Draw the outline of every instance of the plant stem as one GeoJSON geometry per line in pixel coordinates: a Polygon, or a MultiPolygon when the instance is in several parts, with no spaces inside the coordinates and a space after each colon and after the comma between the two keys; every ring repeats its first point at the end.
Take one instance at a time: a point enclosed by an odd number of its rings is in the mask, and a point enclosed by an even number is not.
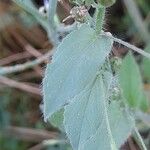
{"type": "Polygon", "coordinates": [[[58,42],[58,40],[56,32],[56,25],[54,20],[55,12],[56,14],[57,4],[57,0],[49,0],[49,4],[48,15],[48,21],[50,26],[48,31],[48,35],[49,35],[54,46],[57,46],[58,42]]]}
{"type": "Polygon", "coordinates": [[[32,61],[24,63],[25,64],[20,64],[12,66],[4,67],[0,67],[0,76],[3,75],[11,73],[20,72],[30,68],[32,68],[37,65],[45,61],[46,60],[48,60],[51,55],[52,57],[52,55],[54,51],[55,50],[52,50],[47,53],[32,61]]]}
{"type": "Polygon", "coordinates": [[[32,94],[37,94],[35,95],[41,96],[41,93],[40,88],[38,88],[34,86],[32,86],[28,84],[21,82],[16,81],[3,76],[0,76],[0,84],[2,84],[6,86],[18,89],[23,91],[28,92],[32,94]]]}
{"type": "Polygon", "coordinates": [[[49,5],[48,18],[48,22],[47,19],[41,16],[35,6],[35,9],[33,6],[35,5],[31,6],[27,5],[24,1],[12,0],[13,1],[29,13],[33,15],[36,20],[42,25],[47,32],[48,34],[48,36],[54,46],[57,46],[58,42],[57,34],[56,29],[54,18],[56,12],[57,4],[57,0],[49,0],[49,5]]]}
{"type": "Polygon", "coordinates": [[[49,7],[48,16],[48,20],[51,26],[51,29],[52,27],[54,31],[56,28],[54,20],[55,12],[56,14],[57,4],[57,0],[49,0],[49,7]]]}
{"type": "Polygon", "coordinates": [[[105,33],[100,34],[107,37],[108,37],[114,40],[114,41],[123,45],[136,52],[150,59],[150,53],[148,53],[137,47],[131,44],[129,44],[129,43],[122,40],[114,37],[112,35],[105,33]]]}
{"type": "Polygon", "coordinates": [[[135,134],[133,135],[135,139],[136,141],[137,139],[137,143],[142,150],[147,150],[147,149],[140,134],[139,133],[136,127],[134,127],[134,130],[135,134]]]}
{"type": "Polygon", "coordinates": [[[99,34],[101,33],[103,27],[105,15],[105,7],[102,6],[98,6],[96,10],[96,33],[99,34]]]}
{"type": "Polygon", "coordinates": [[[43,28],[47,30],[48,24],[45,18],[39,14],[39,12],[33,7],[29,6],[24,2],[16,0],[11,0],[14,2],[20,7],[27,12],[33,16],[43,27],[43,28]]]}
{"type": "Polygon", "coordinates": [[[117,150],[116,144],[113,137],[110,125],[108,114],[108,110],[107,106],[108,108],[107,103],[105,98],[104,103],[104,111],[106,122],[107,129],[108,131],[108,135],[110,140],[111,150],[117,150]]]}
{"type": "MultiPolygon", "coordinates": [[[[1,67],[0,68],[0,75],[9,74],[11,73],[23,71],[29,68],[31,68],[41,63],[46,60],[51,56],[52,56],[52,55],[54,51],[54,49],[49,52],[43,55],[35,60],[34,60],[30,62],[26,62],[26,63],[13,66],[1,67]]],[[[137,48],[137,47],[126,42],[121,40],[121,39],[116,38],[111,35],[104,33],[101,34],[101,35],[111,38],[116,42],[117,42],[129,48],[150,59],[150,53],[148,53],[139,48],[137,48]]]]}

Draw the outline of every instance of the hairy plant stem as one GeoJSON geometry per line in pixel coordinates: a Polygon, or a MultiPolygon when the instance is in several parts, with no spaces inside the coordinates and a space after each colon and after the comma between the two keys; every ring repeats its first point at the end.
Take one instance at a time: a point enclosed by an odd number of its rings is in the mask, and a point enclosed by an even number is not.
{"type": "Polygon", "coordinates": [[[137,142],[137,143],[141,149],[142,150],[147,150],[147,149],[140,134],[136,127],[134,127],[134,134],[133,135],[135,139],[137,142]]]}
{"type": "MultiPolygon", "coordinates": [[[[140,134],[135,124],[135,120],[132,113],[131,114],[131,111],[129,115],[129,111],[127,111],[128,115],[128,116],[130,120],[134,125],[133,130],[133,134],[132,135],[136,142],[140,148],[142,150],[147,150],[147,149],[140,134]]],[[[125,103],[125,105],[127,109],[127,105],[125,103]]]]}
{"type": "Polygon", "coordinates": [[[56,29],[56,25],[54,19],[54,17],[56,12],[57,6],[57,0],[49,0],[49,4],[48,15],[48,21],[49,25],[48,34],[54,46],[57,46],[58,45],[58,41],[56,29]]]}
{"type": "Polygon", "coordinates": [[[129,43],[115,37],[109,34],[105,33],[101,33],[101,35],[108,37],[112,39],[116,42],[120,44],[125,46],[131,50],[132,50],[150,59],[150,53],[148,53],[141,49],[129,43]]]}
{"type": "Polygon", "coordinates": [[[49,0],[49,7],[48,16],[48,20],[51,26],[51,28],[55,29],[56,27],[55,26],[54,17],[56,12],[57,6],[57,0],[49,0]]]}
{"type": "Polygon", "coordinates": [[[110,141],[111,149],[112,150],[117,150],[116,144],[113,137],[110,125],[109,121],[108,114],[107,104],[105,103],[107,103],[105,99],[104,101],[104,111],[106,120],[106,124],[107,128],[110,141]]]}
{"type": "Polygon", "coordinates": [[[101,6],[97,6],[96,13],[96,33],[99,34],[101,33],[103,27],[105,15],[105,7],[101,6]]]}

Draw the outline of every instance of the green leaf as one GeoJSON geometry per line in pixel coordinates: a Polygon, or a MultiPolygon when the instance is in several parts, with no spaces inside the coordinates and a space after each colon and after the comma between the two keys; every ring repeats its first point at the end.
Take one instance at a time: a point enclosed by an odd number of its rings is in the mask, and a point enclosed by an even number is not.
{"type": "Polygon", "coordinates": [[[103,36],[97,37],[94,30],[87,25],[84,25],[70,34],[66,37],[58,47],[52,59],[52,63],[47,65],[45,76],[43,80],[43,84],[44,106],[44,115],[45,121],[55,112],[61,109],[65,105],[71,101],[71,99],[81,92],[95,76],[97,72],[103,64],[106,58],[110,52],[112,47],[113,41],[108,38],[103,36]]]}
{"type": "Polygon", "coordinates": [[[54,126],[60,129],[61,130],[63,130],[64,126],[63,128],[63,122],[64,116],[63,118],[64,113],[64,109],[62,109],[58,111],[53,114],[50,118],[50,123],[54,126]]]}
{"type": "Polygon", "coordinates": [[[120,107],[118,103],[114,101],[108,106],[107,99],[107,94],[105,93],[105,89],[102,78],[98,76],[95,82],[88,87],[85,91],[81,93],[73,99],[73,101],[65,107],[64,122],[65,129],[67,133],[67,135],[74,150],[100,150],[98,149],[107,150],[113,150],[120,147],[125,141],[129,135],[132,129],[132,123],[130,123],[130,121],[127,117],[126,112],[123,111],[120,107]],[[108,114],[106,111],[108,108],[108,114]]]}
{"type": "MultiPolygon", "coordinates": [[[[145,80],[147,80],[150,84],[150,59],[148,59],[144,57],[142,63],[142,71],[144,72],[142,72],[145,80]]],[[[145,51],[150,52],[150,44],[146,47],[145,51]]]]}
{"type": "Polygon", "coordinates": [[[85,0],[85,4],[88,6],[89,6],[94,3],[94,0],[85,0]]]}
{"type": "Polygon", "coordinates": [[[144,93],[143,88],[142,81],[139,69],[137,64],[131,52],[124,58],[120,72],[120,82],[123,92],[123,94],[125,98],[126,99],[129,106],[133,108],[140,109],[144,111],[147,111],[148,107],[148,102],[144,93]]]}
{"type": "Polygon", "coordinates": [[[98,1],[102,6],[109,7],[113,5],[116,1],[117,0],[98,0],[98,1]]]}

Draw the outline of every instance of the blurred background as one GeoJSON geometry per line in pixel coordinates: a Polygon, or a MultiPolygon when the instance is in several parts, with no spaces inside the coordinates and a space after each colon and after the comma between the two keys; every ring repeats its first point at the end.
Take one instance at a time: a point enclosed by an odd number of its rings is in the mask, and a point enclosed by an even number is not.
{"type": "MultiPolygon", "coordinates": [[[[41,90],[41,83],[43,74],[46,64],[50,61],[48,60],[43,63],[33,68],[20,72],[10,74],[6,76],[0,76],[0,146],[0,150],[40,150],[44,149],[55,150],[65,150],[68,148],[54,140],[62,136],[59,130],[53,127],[50,122],[48,123],[44,123],[40,107],[42,101],[41,90]],[[44,140],[54,139],[52,141],[44,145],[44,140]]],[[[0,67],[5,66],[10,66],[25,63],[40,57],[47,52],[52,49],[52,45],[49,41],[46,32],[33,16],[18,6],[10,0],[0,0],[0,67]]],[[[150,1],[148,0],[123,0],[117,0],[117,2],[111,7],[107,9],[106,18],[106,22],[104,26],[105,31],[109,31],[115,36],[131,43],[141,48],[149,47],[146,51],[150,51],[149,35],[150,23],[150,1]]],[[[135,53],[136,58],[139,64],[143,80],[144,89],[148,96],[150,96],[150,62],[145,61],[142,57],[135,53]]],[[[62,0],[58,4],[57,12],[60,20],[61,21],[68,16],[70,11],[73,6],[66,0],[62,0]]],[[[126,143],[122,146],[121,150],[138,150],[139,148],[133,139],[129,137],[126,143]]],[[[145,128],[141,133],[150,150],[150,118],[149,116],[147,120],[149,127],[145,128]]],[[[115,44],[113,50],[114,55],[122,57],[127,53],[127,48],[117,44],[115,44]]],[[[43,4],[43,0],[34,0],[34,1],[38,10],[43,4]]],[[[72,19],[66,22],[66,24],[70,24],[74,21],[72,19]]],[[[92,14],[94,10],[90,8],[90,13],[92,14]]],[[[150,112],[150,108],[147,111],[148,114],[150,112]]]]}

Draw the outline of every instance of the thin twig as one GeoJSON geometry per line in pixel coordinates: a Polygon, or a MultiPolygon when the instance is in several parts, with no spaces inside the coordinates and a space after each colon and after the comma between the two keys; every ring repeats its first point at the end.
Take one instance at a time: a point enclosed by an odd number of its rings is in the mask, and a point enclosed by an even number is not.
{"type": "Polygon", "coordinates": [[[62,144],[61,145],[67,144],[67,141],[66,140],[56,139],[48,139],[50,140],[45,140],[38,144],[34,146],[27,150],[41,150],[46,147],[49,146],[54,146],[60,144],[58,145],[62,144]]]}
{"type": "Polygon", "coordinates": [[[63,139],[47,139],[49,140],[45,140],[41,143],[43,143],[43,145],[48,146],[52,145],[51,146],[58,144],[61,144],[68,143],[68,141],[63,139]]]}
{"type": "MultiPolygon", "coordinates": [[[[26,39],[16,32],[13,32],[13,34],[16,38],[18,40],[18,44],[19,42],[21,46],[32,55],[36,57],[37,58],[43,55],[41,54],[43,53],[41,53],[29,44],[26,39]]],[[[37,66],[33,69],[38,73],[36,74],[40,74],[42,77],[42,68],[41,70],[40,66],[37,66]]]]}
{"type": "Polygon", "coordinates": [[[54,50],[51,50],[51,51],[34,60],[29,62],[26,62],[26,63],[13,66],[4,67],[0,67],[0,75],[5,75],[6,74],[18,72],[23,71],[27,69],[31,68],[38,65],[46,60],[47,60],[51,57],[49,56],[52,56],[54,50]]]}
{"type": "Polygon", "coordinates": [[[129,43],[122,40],[114,37],[110,34],[104,33],[100,34],[103,35],[112,39],[116,42],[121,44],[136,52],[150,59],[150,53],[148,53],[139,48],[138,48],[135,46],[131,44],[129,44],[129,43]]]}
{"type": "Polygon", "coordinates": [[[148,43],[150,40],[150,35],[148,30],[145,24],[144,23],[144,22],[137,6],[136,2],[133,0],[124,0],[124,4],[125,4],[128,10],[129,14],[131,17],[134,23],[134,24],[140,33],[144,41],[148,43]]]}
{"type": "Polygon", "coordinates": [[[6,65],[15,61],[16,61],[27,58],[32,57],[32,55],[27,52],[21,52],[23,53],[18,53],[4,58],[0,59],[0,66],[6,65]]]}
{"type": "Polygon", "coordinates": [[[2,133],[4,133],[1,135],[5,136],[10,137],[10,136],[15,137],[21,140],[35,142],[42,142],[43,140],[54,139],[58,138],[59,134],[56,132],[49,131],[38,129],[25,128],[12,126],[8,126],[10,127],[6,127],[3,131],[2,133]]]}
{"type": "Polygon", "coordinates": [[[42,53],[37,50],[29,44],[28,43],[25,47],[26,52],[27,51],[34,56],[38,58],[38,57],[42,56],[42,53]]]}
{"type": "MultiPolygon", "coordinates": [[[[41,53],[29,44],[28,44],[26,45],[25,46],[25,50],[26,50],[31,54],[37,58],[43,55],[41,54],[43,53],[41,53]]],[[[36,74],[38,74],[42,76],[42,70],[40,66],[35,66],[34,70],[38,73],[36,74]]]]}
{"type": "Polygon", "coordinates": [[[41,92],[39,88],[29,85],[24,83],[18,82],[14,80],[10,79],[6,77],[0,76],[0,83],[6,85],[10,87],[16,88],[30,93],[35,94],[40,96],[41,94],[41,92]]]}
{"type": "Polygon", "coordinates": [[[69,3],[64,0],[60,0],[62,1],[58,1],[61,6],[65,9],[68,14],[70,13],[71,8],[69,4],[69,3]]]}
{"type": "MultiPolygon", "coordinates": [[[[26,62],[26,63],[13,66],[5,67],[1,67],[0,70],[0,75],[3,75],[11,73],[23,71],[29,68],[31,68],[41,63],[46,60],[51,56],[52,56],[54,50],[51,50],[51,51],[38,58],[35,60],[28,62],[26,62]]],[[[141,49],[136,47],[136,46],[130,44],[120,39],[116,38],[109,34],[103,33],[101,35],[108,37],[114,40],[114,41],[119,43],[127,47],[132,50],[133,50],[146,57],[150,59],[150,54],[146,52],[141,49]]]]}

